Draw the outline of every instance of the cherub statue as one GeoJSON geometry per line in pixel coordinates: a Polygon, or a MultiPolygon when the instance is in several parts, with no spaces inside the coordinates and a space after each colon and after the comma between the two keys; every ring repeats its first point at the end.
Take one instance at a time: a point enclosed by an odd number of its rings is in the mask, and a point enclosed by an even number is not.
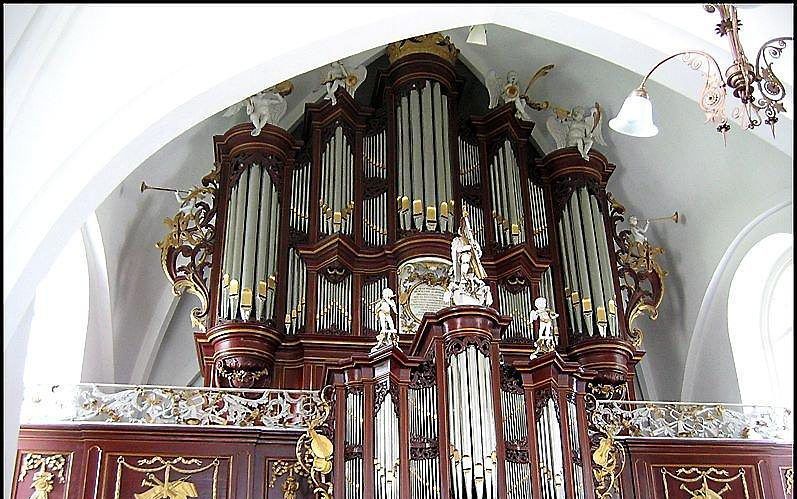
{"type": "Polygon", "coordinates": [[[443,297],[445,303],[457,305],[467,305],[465,304],[488,306],[492,304],[492,296],[489,288],[482,279],[487,276],[480,260],[482,253],[481,247],[473,235],[467,212],[463,212],[458,233],[451,243],[451,253],[452,265],[450,271],[449,285],[443,297]]]}
{"type": "Polygon", "coordinates": [[[530,314],[530,321],[539,320],[538,338],[535,343],[535,348],[531,355],[532,360],[536,355],[552,351],[556,348],[553,332],[555,325],[554,320],[560,315],[547,307],[547,301],[545,297],[539,297],[534,301],[535,309],[530,314]]]}
{"type": "Polygon", "coordinates": [[[552,336],[554,321],[559,315],[547,307],[547,301],[545,297],[539,297],[534,301],[535,309],[530,313],[531,321],[539,320],[539,338],[553,339],[553,334],[552,336]]]}
{"type": "Polygon", "coordinates": [[[602,120],[602,113],[600,105],[596,102],[594,107],[590,109],[588,116],[583,106],[576,106],[569,111],[559,108],[554,108],[554,113],[546,122],[548,131],[555,140],[557,149],[567,147],[576,146],[584,159],[589,160],[588,152],[596,141],[599,145],[607,145],[602,136],[601,124],[602,120]]]}
{"type": "Polygon", "coordinates": [[[384,347],[391,347],[398,344],[398,334],[391,314],[398,314],[394,298],[394,294],[391,288],[385,288],[382,292],[382,298],[376,302],[375,311],[379,321],[380,326],[380,330],[377,336],[377,342],[371,351],[374,352],[384,347]]]}
{"type": "Polygon", "coordinates": [[[645,233],[649,227],[650,220],[646,219],[644,225],[645,226],[640,227],[638,218],[632,215],[629,219],[629,226],[631,233],[632,237],[637,243],[642,244],[647,243],[647,239],[645,233]]]}
{"type": "Polygon", "coordinates": [[[229,117],[237,113],[240,109],[244,108],[255,128],[251,133],[252,137],[259,135],[263,127],[267,124],[272,124],[277,125],[287,111],[287,103],[283,97],[292,92],[293,86],[291,82],[287,81],[276,86],[262,91],[228,108],[222,116],[229,117]]]}
{"type": "Polygon", "coordinates": [[[525,92],[521,93],[518,82],[518,73],[515,71],[509,71],[504,82],[498,77],[496,71],[491,70],[485,79],[485,83],[488,89],[490,98],[489,109],[495,108],[501,99],[505,103],[513,102],[516,108],[516,118],[531,122],[531,109],[540,110],[546,109],[549,105],[548,101],[536,102],[529,97],[528,93],[534,82],[546,75],[553,69],[554,65],[547,65],[538,70],[531,78],[526,87],[525,92]]]}
{"type": "Polygon", "coordinates": [[[363,65],[358,66],[350,71],[346,69],[342,62],[338,61],[331,64],[325,79],[321,82],[325,87],[326,92],[325,99],[331,100],[333,106],[337,104],[337,100],[334,93],[342,86],[353,96],[355,92],[365,79],[367,71],[366,67],[363,65]]]}

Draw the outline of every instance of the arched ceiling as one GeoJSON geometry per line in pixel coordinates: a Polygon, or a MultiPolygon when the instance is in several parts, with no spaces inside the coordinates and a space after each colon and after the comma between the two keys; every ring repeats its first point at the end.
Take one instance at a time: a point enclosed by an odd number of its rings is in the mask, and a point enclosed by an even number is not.
{"type": "MultiPolygon", "coordinates": [[[[342,57],[353,63],[372,58],[390,41],[439,29],[450,35],[475,73],[482,76],[491,68],[501,74],[510,69],[529,75],[544,64],[555,63],[556,69],[536,86],[533,94],[565,107],[599,101],[610,117],[653,64],[672,51],[687,47],[710,51],[725,65],[730,59],[726,42],[712,33],[718,18],[696,4],[672,6],[586,6],[544,5],[507,7],[477,4],[464,6],[262,7],[257,6],[215,7],[52,7],[5,9],[6,118],[3,135],[7,138],[4,229],[8,252],[5,258],[4,303],[11,332],[26,308],[38,280],[57,253],[58,245],[96,208],[105,244],[111,294],[117,381],[146,378],[147,360],[166,333],[175,305],[160,270],[154,243],[163,235],[162,219],[174,213],[172,198],[137,192],[142,178],[153,184],[184,186],[195,183],[212,165],[211,137],[243,119],[243,114],[225,119],[220,113],[229,105],[265,87],[299,74],[286,123],[298,118],[306,101],[314,100],[322,65],[342,57]],[[465,44],[466,25],[488,22],[488,47],[465,44]],[[267,19],[268,29],[252,30],[245,27],[250,19],[267,19]]],[[[649,87],[662,133],[653,139],[631,139],[603,129],[609,144],[603,151],[619,167],[609,186],[632,212],[655,217],[677,209],[685,215],[683,224],[653,228],[653,239],[668,248],[665,265],[670,271],[669,292],[662,315],[650,339],[652,365],[683,365],[684,351],[708,280],[725,247],[748,221],[781,199],[791,199],[792,120],[782,117],[776,140],[763,131],[750,132],[734,127],[725,146],[694,103],[702,83],[697,73],[673,62],[658,71],[649,87]]],[[[742,11],[748,52],[769,36],[792,35],[792,5],[768,5],[742,11]]],[[[541,112],[533,136],[546,152],[552,148],[541,112]]],[[[784,80],[791,95],[792,72],[787,65],[784,80]]]]}

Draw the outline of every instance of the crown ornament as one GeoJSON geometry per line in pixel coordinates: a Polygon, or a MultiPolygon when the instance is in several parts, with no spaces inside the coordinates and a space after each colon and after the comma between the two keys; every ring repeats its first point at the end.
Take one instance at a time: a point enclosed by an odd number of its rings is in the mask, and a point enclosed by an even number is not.
{"type": "Polygon", "coordinates": [[[456,61],[460,51],[454,45],[448,36],[443,36],[440,32],[436,32],[410,38],[389,44],[387,48],[388,61],[392,64],[401,58],[409,55],[418,53],[431,54],[442,58],[453,65],[456,61]]]}

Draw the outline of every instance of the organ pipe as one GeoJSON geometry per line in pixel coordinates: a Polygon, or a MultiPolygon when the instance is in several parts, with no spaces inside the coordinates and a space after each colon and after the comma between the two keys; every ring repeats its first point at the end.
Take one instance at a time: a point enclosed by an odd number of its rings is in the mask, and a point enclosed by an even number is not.
{"type": "Polygon", "coordinates": [[[228,320],[238,317],[247,320],[251,317],[257,320],[265,320],[272,317],[277,276],[276,259],[278,248],[277,234],[280,211],[276,187],[266,169],[260,165],[254,163],[239,176],[237,184],[232,189],[228,208],[227,237],[223,253],[223,272],[221,286],[222,304],[220,318],[228,320]],[[239,293],[243,299],[236,299],[239,293]]]}
{"type": "Polygon", "coordinates": [[[403,230],[418,230],[453,232],[453,201],[451,181],[451,165],[448,120],[448,98],[441,90],[439,82],[425,81],[398,99],[396,114],[397,118],[397,161],[399,172],[397,201],[400,224],[403,230]]]}
{"type": "Polygon", "coordinates": [[[322,233],[329,235],[336,233],[351,234],[353,213],[354,209],[353,182],[352,170],[354,165],[353,146],[344,132],[342,126],[338,125],[324,146],[321,161],[321,175],[320,212],[322,233]]]}
{"type": "Polygon", "coordinates": [[[449,407],[455,408],[448,413],[453,455],[451,461],[451,476],[454,497],[458,499],[491,499],[497,497],[497,477],[495,471],[496,440],[492,388],[490,381],[490,360],[482,355],[473,345],[469,345],[464,351],[450,357],[450,364],[446,369],[447,378],[449,407]]]}

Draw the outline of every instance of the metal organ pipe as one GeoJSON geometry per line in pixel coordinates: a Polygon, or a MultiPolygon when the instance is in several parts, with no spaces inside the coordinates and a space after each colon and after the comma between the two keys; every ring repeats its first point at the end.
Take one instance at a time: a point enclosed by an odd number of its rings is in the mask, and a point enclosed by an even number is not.
{"type": "Polygon", "coordinates": [[[256,263],[256,276],[255,283],[258,293],[257,306],[255,312],[255,318],[263,318],[266,312],[268,297],[268,287],[267,287],[265,296],[260,297],[260,289],[259,282],[266,282],[268,286],[270,273],[270,268],[268,265],[268,259],[270,240],[270,236],[269,231],[270,227],[269,218],[273,218],[273,214],[270,209],[271,205],[272,191],[270,179],[265,177],[269,177],[268,171],[264,167],[261,173],[260,186],[260,204],[257,234],[258,235],[256,263]]]}
{"type": "Polygon", "coordinates": [[[220,317],[226,319],[230,319],[229,288],[229,282],[232,277],[233,270],[232,255],[234,255],[234,237],[236,225],[236,220],[237,194],[238,188],[236,185],[232,190],[228,203],[227,212],[227,222],[223,265],[222,288],[222,295],[220,317]]]}
{"type": "MultiPolygon", "coordinates": [[[[609,317],[611,308],[609,301],[615,299],[615,294],[613,282],[613,275],[609,255],[609,249],[614,250],[614,241],[609,243],[606,232],[606,229],[602,212],[599,207],[597,198],[594,196],[590,196],[590,208],[592,212],[595,233],[597,238],[598,254],[601,271],[601,284],[603,288],[607,317],[609,317]]],[[[619,334],[613,321],[609,321],[607,331],[607,335],[619,336],[619,334]]]]}
{"type": "Polygon", "coordinates": [[[595,228],[595,224],[593,220],[589,198],[591,197],[586,188],[582,187],[578,192],[579,208],[584,229],[584,236],[588,270],[589,274],[593,311],[597,311],[599,307],[603,307],[604,312],[606,309],[606,301],[604,298],[601,274],[602,270],[599,261],[599,249],[596,242],[595,228]]]}
{"type": "Polygon", "coordinates": [[[450,410],[448,415],[453,449],[459,453],[460,461],[454,457],[451,461],[452,488],[455,498],[480,499],[491,499],[497,497],[497,478],[493,458],[496,448],[495,424],[492,400],[492,386],[490,382],[490,360],[479,352],[474,345],[469,345],[464,351],[450,357],[450,363],[446,371],[450,410]]]}

